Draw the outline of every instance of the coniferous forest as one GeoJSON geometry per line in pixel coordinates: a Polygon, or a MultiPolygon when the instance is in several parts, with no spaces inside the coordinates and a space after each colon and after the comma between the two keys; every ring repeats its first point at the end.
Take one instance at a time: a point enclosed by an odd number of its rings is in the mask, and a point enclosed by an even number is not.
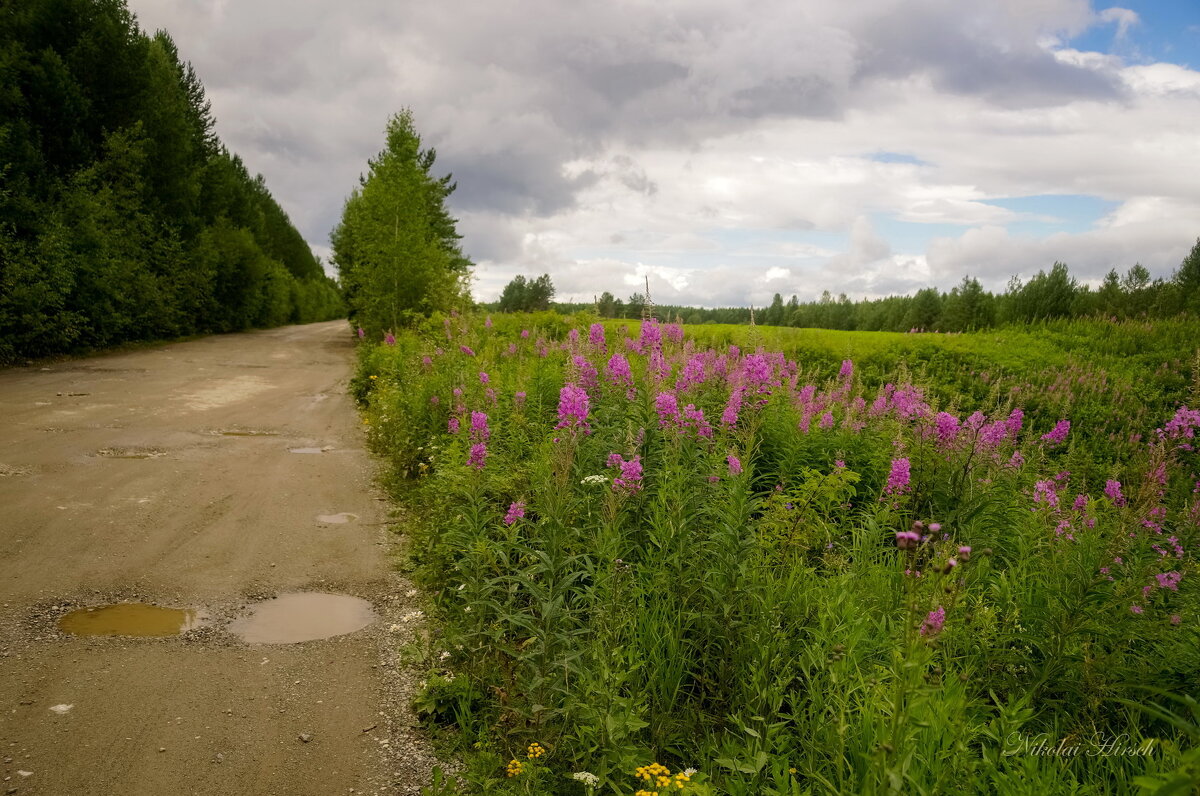
{"type": "Polygon", "coordinates": [[[13,0],[0,6],[0,362],[102,347],[127,342],[331,319],[344,314],[337,288],[259,176],[255,176],[219,141],[201,80],[164,31],[146,35],[122,0],[13,0]]]}

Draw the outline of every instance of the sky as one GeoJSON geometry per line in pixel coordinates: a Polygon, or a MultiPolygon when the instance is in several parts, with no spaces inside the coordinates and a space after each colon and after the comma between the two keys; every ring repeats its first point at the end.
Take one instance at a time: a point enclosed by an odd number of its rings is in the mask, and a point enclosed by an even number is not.
{"type": "Polygon", "coordinates": [[[329,235],[369,159],[380,151],[387,119],[409,107],[424,144],[436,148],[435,176],[451,173],[459,188],[448,201],[474,268],[473,295],[491,301],[515,275],[551,274],[559,300],[588,301],[605,290],[625,299],[648,283],[655,302],[701,306],[764,306],[775,293],[814,301],[824,289],[856,299],[951,287],[972,275],[991,291],[1064,261],[1079,280],[1095,284],[1113,267],[1122,273],[1139,261],[1156,277],[1169,278],[1200,234],[1200,1],[1150,0],[1111,6],[1080,0],[605,0],[490,0],[436,3],[425,0],[128,0],[144,30],[166,29],[203,80],[222,140],[258,173],[316,252],[329,262],[329,235]]]}

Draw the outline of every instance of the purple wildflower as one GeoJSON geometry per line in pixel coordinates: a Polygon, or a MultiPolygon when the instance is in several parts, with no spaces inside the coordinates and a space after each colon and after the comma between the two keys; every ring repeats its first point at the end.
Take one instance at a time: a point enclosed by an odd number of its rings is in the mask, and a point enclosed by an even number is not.
{"type": "Polygon", "coordinates": [[[613,482],[614,491],[622,491],[629,493],[639,491],[642,487],[641,483],[643,472],[640,456],[636,456],[632,459],[627,461],[620,454],[611,453],[608,458],[607,463],[609,467],[616,467],[620,469],[620,475],[613,482]]]}
{"type": "Polygon", "coordinates": [[[944,447],[954,441],[958,433],[960,421],[956,416],[946,412],[939,412],[935,419],[935,425],[938,438],[944,447]]]}
{"type": "Polygon", "coordinates": [[[766,355],[757,353],[747,356],[742,362],[742,376],[746,383],[752,385],[759,385],[767,383],[771,378],[773,369],[770,361],[766,355]]]}
{"type": "Polygon", "coordinates": [[[896,532],[895,537],[896,544],[899,549],[914,549],[920,542],[920,533],[911,530],[896,532]]]}
{"type": "Polygon", "coordinates": [[[1158,574],[1155,577],[1160,587],[1169,589],[1173,591],[1178,591],[1178,585],[1183,576],[1183,572],[1175,571],[1158,574]]]}
{"type": "Polygon", "coordinates": [[[485,372],[481,372],[478,374],[480,383],[485,385],[489,383],[490,379],[489,375],[485,372]]]}
{"type": "Polygon", "coordinates": [[[470,433],[472,438],[481,441],[487,441],[490,437],[490,431],[488,427],[488,417],[486,413],[475,411],[471,413],[471,424],[470,433]]]}
{"type": "Polygon", "coordinates": [[[527,396],[524,391],[518,391],[514,393],[514,402],[516,406],[521,407],[525,403],[527,396]]]}
{"type": "Polygon", "coordinates": [[[384,343],[390,346],[395,345],[396,339],[394,335],[389,331],[385,336],[384,343]]]}
{"type": "Polygon", "coordinates": [[[488,454],[486,443],[479,442],[472,445],[467,464],[479,470],[484,468],[486,459],[488,454]]]}
{"type": "Polygon", "coordinates": [[[945,620],[945,609],[941,605],[933,611],[929,612],[920,629],[921,636],[933,636],[938,634],[942,630],[945,620]]]}
{"type": "Polygon", "coordinates": [[[843,361],[838,375],[843,379],[850,379],[853,374],[854,366],[851,360],[848,359],[843,361]]]}
{"type": "Polygon", "coordinates": [[[528,339],[530,335],[529,329],[522,329],[519,336],[523,339],[528,339]]]}
{"type": "Polygon", "coordinates": [[[593,323],[589,329],[589,341],[592,345],[602,349],[606,348],[605,331],[603,325],[599,323],[593,323]]]}
{"type": "Polygon", "coordinates": [[[741,388],[735,388],[732,392],[728,402],[722,414],[721,423],[726,426],[735,426],[738,420],[738,415],[742,402],[742,396],[743,392],[741,388]]]}
{"type": "Polygon", "coordinates": [[[605,370],[606,377],[611,384],[622,384],[626,386],[632,386],[633,380],[632,372],[628,360],[624,355],[618,353],[612,355],[607,364],[605,370]]]}
{"type": "Polygon", "coordinates": [[[731,475],[740,475],[743,471],[742,465],[739,459],[736,456],[732,455],[727,456],[727,462],[731,475]]]}
{"type": "Polygon", "coordinates": [[[456,417],[453,416],[449,418],[448,425],[448,429],[449,433],[453,434],[457,434],[460,429],[460,420],[456,417]]]}
{"type": "Polygon", "coordinates": [[[684,331],[682,325],[678,323],[672,323],[666,325],[664,329],[667,340],[676,343],[681,343],[684,338],[684,331]]]}
{"type": "Polygon", "coordinates": [[[589,428],[586,420],[590,407],[589,397],[585,390],[574,384],[567,384],[561,389],[558,411],[559,422],[556,428],[589,428]]]}
{"type": "Polygon", "coordinates": [[[821,417],[818,425],[822,429],[828,429],[832,428],[834,424],[834,420],[832,412],[826,411],[821,417]]]}
{"type": "Polygon", "coordinates": [[[364,339],[366,335],[365,331],[360,325],[357,329],[357,334],[359,339],[364,339]]]}
{"type": "Polygon", "coordinates": [[[1035,504],[1043,503],[1056,512],[1059,506],[1058,494],[1053,481],[1044,479],[1035,482],[1035,491],[1033,500],[1035,504]]]}
{"type": "Polygon", "coordinates": [[[907,491],[910,481],[910,461],[907,457],[903,457],[892,460],[891,469],[885,489],[885,494],[891,495],[907,491]]]}
{"type": "Polygon", "coordinates": [[[1118,480],[1106,480],[1104,492],[1107,497],[1117,506],[1125,506],[1126,500],[1122,493],[1121,483],[1118,480]]]}
{"type": "Polygon", "coordinates": [[[665,427],[678,416],[678,408],[677,399],[674,393],[668,392],[662,392],[657,395],[655,399],[655,410],[658,414],[660,419],[660,426],[665,427]]]}
{"type": "Polygon", "coordinates": [[[1022,427],[1024,414],[1022,409],[1015,408],[1004,422],[1009,436],[1015,437],[1020,431],[1022,427]]]}
{"type": "Polygon", "coordinates": [[[525,517],[525,503],[519,502],[512,502],[504,518],[504,524],[511,527],[517,520],[525,517]]]}
{"type": "Polygon", "coordinates": [[[1070,421],[1065,419],[1059,421],[1051,431],[1041,436],[1041,439],[1051,445],[1056,445],[1062,443],[1066,438],[1070,429],[1070,421]]]}
{"type": "Polygon", "coordinates": [[[1129,607],[1131,612],[1136,615],[1140,615],[1144,613],[1144,608],[1140,605],[1134,604],[1129,607]]]}
{"type": "Polygon", "coordinates": [[[474,357],[475,353],[472,348],[465,345],[460,345],[460,351],[468,356],[474,357]]]}

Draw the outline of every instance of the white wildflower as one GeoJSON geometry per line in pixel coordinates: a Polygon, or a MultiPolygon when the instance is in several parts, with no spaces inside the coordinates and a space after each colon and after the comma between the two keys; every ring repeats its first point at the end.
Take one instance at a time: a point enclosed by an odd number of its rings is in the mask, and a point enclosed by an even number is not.
{"type": "Polygon", "coordinates": [[[401,617],[401,621],[405,623],[421,619],[424,615],[422,611],[417,610],[405,614],[401,617]]]}
{"type": "Polygon", "coordinates": [[[697,769],[693,768],[686,768],[683,773],[689,777],[697,773],[697,769]]]}
{"type": "Polygon", "coordinates": [[[572,775],[572,778],[583,783],[589,787],[596,787],[599,783],[599,778],[597,775],[584,771],[576,772],[572,775]]]}
{"type": "Polygon", "coordinates": [[[580,483],[584,485],[591,485],[608,484],[608,478],[604,475],[597,474],[588,476],[582,479],[580,483]]]}

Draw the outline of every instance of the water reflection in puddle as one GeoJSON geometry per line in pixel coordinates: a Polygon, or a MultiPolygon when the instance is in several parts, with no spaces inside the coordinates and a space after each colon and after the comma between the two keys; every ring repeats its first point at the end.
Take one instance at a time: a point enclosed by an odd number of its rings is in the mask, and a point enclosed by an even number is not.
{"type": "Polygon", "coordinates": [[[301,454],[319,454],[325,451],[326,449],[318,447],[294,447],[288,449],[290,453],[301,454]]]}
{"type": "Polygon", "coordinates": [[[336,514],[317,515],[316,519],[318,523],[329,524],[344,524],[352,522],[358,519],[358,515],[351,513],[344,512],[336,514]]]}
{"type": "Polygon", "coordinates": [[[265,601],[252,606],[249,614],[230,623],[228,631],[247,643],[258,644],[283,644],[323,639],[354,632],[367,626],[377,618],[370,602],[351,596],[325,593],[298,592],[282,594],[274,599],[265,601]]]}
{"type": "Polygon", "coordinates": [[[182,634],[201,625],[206,617],[203,612],[193,609],[175,609],[140,603],[122,603],[82,609],[70,612],[59,619],[58,625],[61,630],[74,635],[99,636],[163,637],[182,634]]]}

